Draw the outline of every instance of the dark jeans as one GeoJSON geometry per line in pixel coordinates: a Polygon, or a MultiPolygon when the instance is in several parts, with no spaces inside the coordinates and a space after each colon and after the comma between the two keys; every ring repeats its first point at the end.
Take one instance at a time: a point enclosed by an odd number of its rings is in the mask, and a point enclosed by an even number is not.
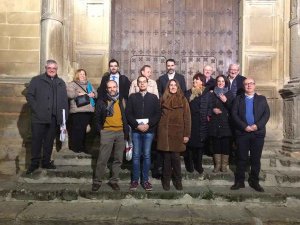
{"type": "Polygon", "coordinates": [[[86,131],[87,125],[90,124],[92,117],[93,114],[90,112],[82,112],[80,113],[75,113],[71,114],[71,131],[70,133],[71,149],[77,152],[85,151],[85,147],[86,131]]]}
{"type": "Polygon", "coordinates": [[[245,178],[245,174],[248,158],[248,154],[250,151],[250,163],[251,169],[250,173],[249,178],[252,182],[259,182],[259,174],[261,165],[260,162],[262,152],[264,143],[264,137],[260,137],[254,136],[256,135],[252,132],[242,136],[238,136],[236,140],[238,149],[237,152],[237,166],[236,170],[235,177],[236,182],[244,182],[245,178]]]}
{"type": "Polygon", "coordinates": [[[162,178],[167,181],[170,181],[172,177],[176,181],[180,181],[182,180],[181,169],[180,153],[176,152],[164,152],[162,153],[163,157],[163,171],[162,178]]]}
{"type": "Polygon", "coordinates": [[[212,137],[213,147],[213,154],[220,154],[229,155],[231,148],[231,137],[212,137]]]}
{"type": "Polygon", "coordinates": [[[56,120],[56,117],[53,116],[51,122],[51,123],[44,124],[40,123],[31,123],[32,135],[31,157],[31,166],[34,167],[39,167],[40,162],[41,158],[41,153],[42,155],[42,165],[46,166],[50,164],[53,145],[56,134],[56,132],[58,128],[56,120]]]}
{"type": "Polygon", "coordinates": [[[186,152],[184,154],[184,159],[186,170],[189,172],[193,172],[195,169],[199,174],[203,174],[202,159],[204,149],[200,147],[199,148],[191,147],[187,146],[186,152]]]}

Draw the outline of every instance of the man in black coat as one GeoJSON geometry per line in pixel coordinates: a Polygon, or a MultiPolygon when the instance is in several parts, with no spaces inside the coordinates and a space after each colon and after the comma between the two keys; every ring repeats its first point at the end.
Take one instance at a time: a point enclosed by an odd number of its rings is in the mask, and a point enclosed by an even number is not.
{"type": "Polygon", "coordinates": [[[214,72],[212,66],[208,65],[205,65],[203,69],[203,73],[206,79],[205,86],[207,88],[210,90],[213,90],[216,84],[215,85],[215,80],[212,76],[214,72]]]}
{"type": "Polygon", "coordinates": [[[186,91],[186,84],[184,76],[176,72],[175,71],[176,66],[175,63],[176,63],[174,59],[169,59],[166,61],[166,65],[167,73],[159,77],[157,81],[158,91],[160,96],[162,96],[167,86],[168,81],[172,79],[176,79],[178,81],[183,92],[184,94],[186,91]]]}
{"type": "Polygon", "coordinates": [[[97,90],[98,94],[98,99],[102,99],[106,97],[106,85],[107,81],[112,80],[116,81],[118,86],[119,99],[122,100],[123,98],[127,100],[131,83],[127,76],[123,75],[120,74],[119,69],[119,63],[117,60],[113,59],[112,58],[109,62],[109,69],[110,71],[105,73],[102,78],[100,85],[97,90]]]}
{"type": "Polygon", "coordinates": [[[229,89],[233,94],[234,97],[236,97],[236,96],[244,93],[244,88],[243,81],[247,78],[239,74],[240,70],[240,68],[239,64],[231,64],[229,65],[228,74],[228,78],[230,82],[229,89]]]}
{"type": "Polygon", "coordinates": [[[232,190],[236,190],[245,187],[244,181],[245,179],[245,174],[248,157],[248,153],[250,150],[251,173],[250,171],[248,182],[250,187],[259,192],[264,192],[264,190],[259,183],[260,161],[263,148],[266,131],[266,124],[268,121],[270,116],[270,112],[266,97],[255,93],[255,81],[251,78],[244,79],[245,94],[242,94],[236,97],[232,109],[232,117],[234,122],[236,135],[236,141],[238,149],[237,152],[237,165],[235,175],[235,182],[231,189],[232,190]]]}
{"type": "Polygon", "coordinates": [[[27,174],[30,174],[34,171],[39,168],[41,157],[42,147],[43,149],[42,164],[42,168],[49,169],[53,169],[57,168],[51,162],[51,156],[55,137],[58,126],[63,123],[63,119],[62,110],[65,109],[65,115],[67,120],[68,112],[68,100],[65,82],[57,76],[57,72],[58,66],[56,60],[47,60],[45,68],[46,72],[37,76],[33,77],[29,85],[26,97],[31,110],[31,123],[32,135],[31,158],[31,164],[27,170],[27,174]]]}

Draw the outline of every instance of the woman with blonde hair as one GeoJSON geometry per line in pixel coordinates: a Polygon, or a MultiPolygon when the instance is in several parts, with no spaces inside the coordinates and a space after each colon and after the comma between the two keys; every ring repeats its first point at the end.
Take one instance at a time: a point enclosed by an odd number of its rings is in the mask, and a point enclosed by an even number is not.
{"type": "Polygon", "coordinates": [[[168,83],[165,91],[161,99],[161,107],[162,113],[158,128],[158,136],[157,149],[162,151],[163,157],[163,164],[162,185],[164,190],[169,190],[171,177],[173,178],[173,184],[177,190],[183,190],[182,183],[181,167],[180,154],[186,150],[186,144],[189,140],[191,129],[191,122],[190,111],[188,102],[183,93],[177,80],[171,79],[168,83]]]}
{"type": "Polygon", "coordinates": [[[95,100],[97,97],[97,93],[90,82],[87,79],[87,72],[83,69],[78,69],[75,74],[72,82],[67,84],[67,94],[70,101],[70,128],[69,132],[70,142],[70,148],[75,152],[85,152],[85,141],[86,133],[92,118],[95,107],[95,100]],[[89,101],[84,105],[80,105],[78,102],[78,97],[82,96],[87,95],[86,97],[89,101]]]}

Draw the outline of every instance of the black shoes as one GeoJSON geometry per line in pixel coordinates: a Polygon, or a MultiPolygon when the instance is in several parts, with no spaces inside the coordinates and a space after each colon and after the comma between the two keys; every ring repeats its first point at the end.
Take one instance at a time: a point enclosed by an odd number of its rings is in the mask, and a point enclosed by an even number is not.
{"type": "Polygon", "coordinates": [[[183,190],[182,182],[180,181],[177,181],[173,182],[173,183],[176,190],[183,190]]]}
{"type": "Polygon", "coordinates": [[[232,185],[230,189],[233,190],[237,190],[241,188],[245,188],[245,185],[243,181],[243,183],[239,182],[235,182],[233,186],[232,185]]]}
{"type": "Polygon", "coordinates": [[[257,182],[248,181],[250,187],[252,188],[258,192],[264,192],[264,189],[260,186],[261,185],[257,182]]]}
{"type": "Polygon", "coordinates": [[[42,168],[45,169],[56,169],[56,166],[54,164],[50,163],[46,165],[42,165],[42,168]]]}
{"type": "Polygon", "coordinates": [[[93,183],[92,186],[92,191],[98,191],[101,186],[101,183],[93,183]]]}
{"type": "Polygon", "coordinates": [[[30,166],[26,172],[27,176],[28,174],[32,174],[33,172],[39,168],[39,166],[30,166]]]}
{"type": "Polygon", "coordinates": [[[115,191],[119,191],[120,189],[119,185],[117,183],[113,183],[109,182],[107,184],[115,191]]]}

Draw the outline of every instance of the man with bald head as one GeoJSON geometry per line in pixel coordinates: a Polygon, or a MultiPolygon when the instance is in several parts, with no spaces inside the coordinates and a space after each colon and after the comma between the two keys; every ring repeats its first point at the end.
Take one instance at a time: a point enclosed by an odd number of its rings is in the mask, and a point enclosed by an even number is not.
{"type": "Polygon", "coordinates": [[[248,78],[243,81],[245,93],[237,96],[233,104],[232,111],[232,117],[235,126],[236,142],[238,148],[237,151],[237,163],[235,175],[235,182],[231,189],[232,190],[237,190],[245,187],[244,181],[245,179],[245,174],[248,158],[248,154],[250,151],[250,157],[251,169],[248,180],[249,186],[259,192],[264,192],[264,189],[260,186],[259,181],[260,165],[261,167],[260,161],[264,143],[264,139],[266,134],[266,123],[268,122],[270,115],[269,107],[265,96],[259,95],[255,92],[256,86],[254,78],[248,78]]]}

